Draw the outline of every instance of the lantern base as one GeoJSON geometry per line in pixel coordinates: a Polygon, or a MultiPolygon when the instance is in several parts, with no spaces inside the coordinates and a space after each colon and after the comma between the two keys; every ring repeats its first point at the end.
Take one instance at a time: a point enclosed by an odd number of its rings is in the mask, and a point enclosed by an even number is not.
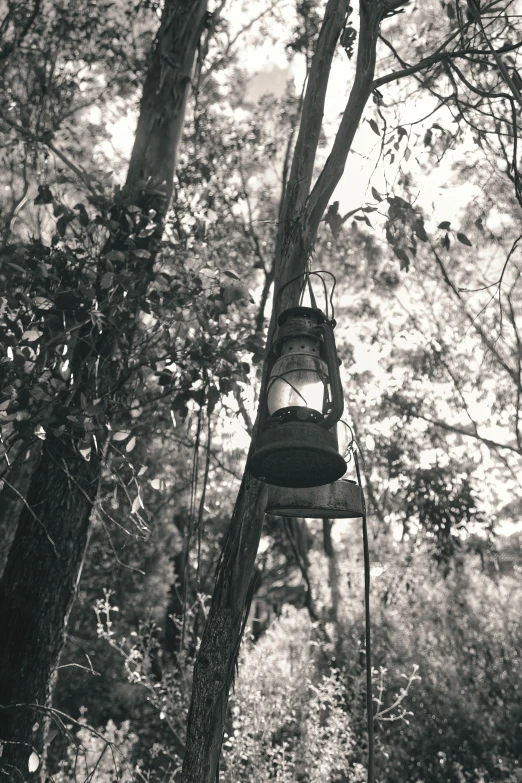
{"type": "Polygon", "coordinates": [[[274,486],[269,488],[266,513],[277,516],[325,519],[357,518],[363,516],[362,495],[360,487],[356,484],[347,480],[341,480],[323,486],[302,488],[293,488],[274,486]]]}
{"type": "Polygon", "coordinates": [[[297,488],[322,486],[337,480],[346,472],[347,466],[337,449],[337,440],[334,432],[309,422],[286,422],[267,430],[259,436],[256,450],[247,462],[247,470],[258,479],[272,485],[297,488]]]}

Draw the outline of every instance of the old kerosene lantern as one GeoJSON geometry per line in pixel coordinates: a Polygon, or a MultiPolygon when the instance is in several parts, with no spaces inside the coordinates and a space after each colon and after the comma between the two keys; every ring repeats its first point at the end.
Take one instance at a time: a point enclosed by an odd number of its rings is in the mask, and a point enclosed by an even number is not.
{"type": "Polygon", "coordinates": [[[314,307],[299,306],[283,311],[278,320],[278,333],[269,357],[273,362],[270,372],[259,432],[254,451],[246,467],[255,477],[272,485],[287,487],[311,487],[325,485],[341,477],[346,471],[346,464],[338,449],[336,426],[342,416],[344,403],[333,329],[336,321],[329,321],[322,311],[314,307]]]}

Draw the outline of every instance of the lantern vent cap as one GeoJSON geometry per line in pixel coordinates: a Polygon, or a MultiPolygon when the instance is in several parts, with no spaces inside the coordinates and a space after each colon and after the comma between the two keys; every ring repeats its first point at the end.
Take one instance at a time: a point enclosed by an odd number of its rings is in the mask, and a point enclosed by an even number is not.
{"type": "Polygon", "coordinates": [[[285,310],[278,316],[278,325],[281,326],[291,318],[296,318],[296,317],[309,319],[315,321],[316,324],[327,322],[328,320],[325,314],[317,308],[301,306],[296,306],[285,310]]]}

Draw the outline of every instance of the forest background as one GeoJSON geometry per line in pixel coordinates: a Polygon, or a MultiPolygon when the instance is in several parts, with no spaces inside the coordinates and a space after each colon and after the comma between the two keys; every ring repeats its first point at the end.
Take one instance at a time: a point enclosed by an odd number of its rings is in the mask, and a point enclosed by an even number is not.
{"type": "MultiPolygon", "coordinates": [[[[0,625],[6,631],[0,646],[0,771],[5,780],[101,781],[178,781],[185,752],[193,669],[223,555],[255,419],[274,279],[279,227],[301,123],[306,126],[306,96],[327,4],[319,2],[139,3],[36,0],[30,8],[7,2],[0,25],[1,282],[0,417],[2,440],[0,625]],[[162,176],[137,185],[141,143],[161,125],[144,126],[148,82],[162,58],[179,76],[153,83],[171,127],[149,168],[162,176]],[[162,48],[172,26],[171,51],[162,48]]],[[[377,781],[468,783],[522,781],[520,460],[521,344],[519,151],[521,4],[412,3],[383,10],[375,77],[347,162],[313,240],[312,267],[335,274],[336,333],[345,390],[346,416],[359,448],[369,513],[377,781]]],[[[366,780],[365,654],[361,523],[266,517],[244,616],[245,636],[225,724],[219,778],[228,783],[272,781],[353,782],[366,780]]],[[[312,177],[319,181],[358,67],[359,9],[340,3],[345,17],[334,54],[312,177]]]]}

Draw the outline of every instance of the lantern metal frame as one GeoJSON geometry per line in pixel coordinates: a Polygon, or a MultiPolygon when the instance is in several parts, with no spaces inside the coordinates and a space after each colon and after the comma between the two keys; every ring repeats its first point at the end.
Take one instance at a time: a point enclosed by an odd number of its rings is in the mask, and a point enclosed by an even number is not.
{"type": "Polygon", "coordinates": [[[292,488],[277,486],[269,486],[267,505],[265,511],[268,515],[314,519],[350,519],[361,518],[364,512],[361,488],[354,480],[341,479],[329,484],[316,487],[292,488]]]}
{"type": "Polygon", "coordinates": [[[258,479],[274,486],[293,487],[311,487],[329,484],[343,476],[346,471],[346,462],[339,453],[336,428],[345,407],[334,335],[335,319],[330,320],[319,308],[298,306],[285,310],[278,318],[278,332],[268,356],[269,368],[269,378],[285,341],[301,336],[317,340],[328,371],[325,386],[329,385],[330,397],[329,406],[323,401],[323,412],[318,412],[303,406],[291,406],[270,415],[268,408],[269,380],[262,403],[259,431],[252,453],[247,462],[247,470],[258,479]]]}

